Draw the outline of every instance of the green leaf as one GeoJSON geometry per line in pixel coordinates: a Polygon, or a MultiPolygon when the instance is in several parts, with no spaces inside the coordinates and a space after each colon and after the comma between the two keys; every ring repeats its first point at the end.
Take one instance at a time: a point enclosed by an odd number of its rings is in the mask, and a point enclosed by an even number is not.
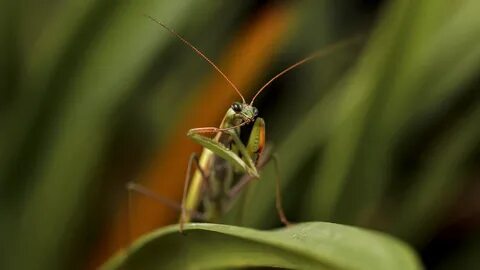
{"type": "Polygon", "coordinates": [[[186,235],[179,234],[177,225],[160,229],[137,240],[128,251],[122,251],[107,262],[101,269],[210,269],[252,266],[269,266],[293,269],[416,269],[422,268],[416,256],[410,248],[401,242],[385,234],[359,228],[331,223],[314,222],[297,224],[288,228],[270,231],[263,231],[241,227],[215,224],[198,223],[188,224],[185,229],[186,235]]]}

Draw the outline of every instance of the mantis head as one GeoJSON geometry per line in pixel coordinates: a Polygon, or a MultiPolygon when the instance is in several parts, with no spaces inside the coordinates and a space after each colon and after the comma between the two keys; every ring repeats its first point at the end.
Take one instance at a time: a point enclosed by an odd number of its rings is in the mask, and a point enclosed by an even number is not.
{"type": "Polygon", "coordinates": [[[230,112],[235,118],[240,119],[244,122],[248,123],[253,122],[258,115],[258,109],[250,104],[239,102],[235,102],[231,105],[230,110],[230,112]]]}

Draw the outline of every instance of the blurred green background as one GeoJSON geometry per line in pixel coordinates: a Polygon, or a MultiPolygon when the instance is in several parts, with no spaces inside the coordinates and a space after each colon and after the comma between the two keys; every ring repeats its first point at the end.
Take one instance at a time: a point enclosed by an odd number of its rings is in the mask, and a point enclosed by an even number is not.
{"type": "MultiPolygon", "coordinates": [[[[237,97],[209,66],[174,37],[143,15],[150,15],[170,26],[202,50],[223,68],[249,99],[262,84],[278,72],[314,51],[333,43],[359,35],[363,41],[294,70],[277,81],[260,96],[256,104],[267,123],[267,136],[280,157],[286,213],[294,221],[330,221],[381,230],[405,240],[417,249],[427,269],[477,269],[480,262],[480,96],[480,2],[476,0],[392,0],[388,1],[360,0],[263,1],[151,0],[128,1],[2,0],[0,6],[0,226],[0,269],[93,269],[127,241],[125,228],[126,182],[137,179],[157,192],[179,201],[188,154],[199,149],[184,136],[189,128],[218,125],[224,112],[237,97]]],[[[268,228],[280,226],[274,208],[272,168],[268,166],[248,197],[245,226],[268,228]]],[[[176,222],[176,212],[156,204],[137,208],[151,214],[158,210],[157,217],[148,221],[135,214],[140,231],[176,222]]]]}

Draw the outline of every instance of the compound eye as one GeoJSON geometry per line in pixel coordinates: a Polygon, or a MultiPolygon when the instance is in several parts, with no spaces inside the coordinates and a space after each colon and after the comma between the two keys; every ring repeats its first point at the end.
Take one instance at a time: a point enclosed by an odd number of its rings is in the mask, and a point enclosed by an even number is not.
{"type": "Polygon", "coordinates": [[[242,105],[238,102],[234,102],[231,106],[232,109],[237,113],[241,112],[242,110],[242,105]]]}
{"type": "Polygon", "coordinates": [[[259,111],[258,110],[256,107],[253,107],[253,110],[252,108],[254,116],[258,116],[259,111]]]}

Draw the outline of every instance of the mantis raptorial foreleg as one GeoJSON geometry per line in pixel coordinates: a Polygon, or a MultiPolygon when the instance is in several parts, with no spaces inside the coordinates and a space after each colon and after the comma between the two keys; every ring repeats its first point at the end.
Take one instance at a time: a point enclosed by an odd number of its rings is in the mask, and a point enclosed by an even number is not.
{"type": "Polygon", "coordinates": [[[211,130],[212,128],[198,128],[190,130],[187,134],[191,139],[203,146],[222,158],[233,164],[233,166],[243,172],[251,175],[257,178],[259,177],[254,164],[246,147],[242,142],[234,130],[228,130],[224,131],[211,130]],[[238,150],[242,155],[241,157],[223,144],[209,137],[202,135],[202,133],[209,133],[210,129],[212,132],[222,132],[229,135],[232,138],[235,145],[238,150]]]}
{"type": "Polygon", "coordinates": [[[265,124],[263,119],[258,117],[255,121],[246,147],[234,130],[220,131],[228,134],[232,138],[234,147],[241,153],[241,158],[235,152],[230,149],[226,148],[223,144],[208,137],[201,135],[201,133],[218,132],[217,128],[202,128],[191,130],[188,135],[197,142],[221,157],[230,161],[246,175],[226,194],[232,201],[251,180],[259,178],[258,171],[266,164],[269,159],[273,159],[276,173],[276,207],[280,220],[286,225],[290,224],[285,215],[282,205],[280,181],[280,176],[277,157],[273,156],[271,157],[264,155],[260,155],[263,149],[264,143],[264,132],[265,124]]]}

